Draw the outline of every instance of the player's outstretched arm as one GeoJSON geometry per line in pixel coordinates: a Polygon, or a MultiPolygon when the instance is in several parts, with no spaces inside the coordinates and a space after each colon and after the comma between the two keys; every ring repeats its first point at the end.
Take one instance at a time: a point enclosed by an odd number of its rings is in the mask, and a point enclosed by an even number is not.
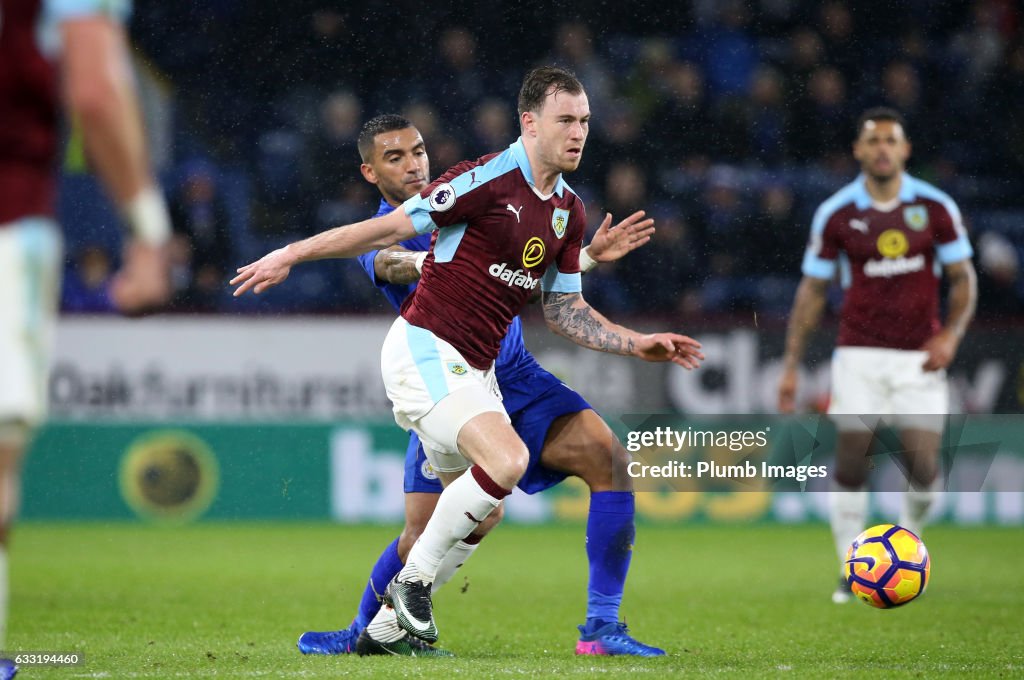
{"type": "Polygon", "coordinates": [[[416,233],[411,221],[404,210],[396,210],[386,215],[353,224],[334,228],[300,241],[295,242],[269,253],[259,260],[237,269],[237,275],[229,282],[238,286],[233,295],[237,297],[251,289],[254,294],[258,294],[286,279],[294,265],[304,262],[332,258],[350,258],[371,250],[385,248],[399,241],[413,237],[416,233]]]}
{"type": "Polygon", "coordinates": [[[700,351],[700,343],[689,337],[673,333],[642,334],[611,322],[595,310],[585,301],[580,293],[544,292],[543,297],[544,316],[548,326],[555,333],[563,336],[582,346],[597,350],[616,354],[634,356],[652,362],[672,362],[689,369],[697,368],[704,356],[700,351]]]}
{"type": "Polygon", "coordinates": [[[781,413],[794,413],[798,379],[798,370],[805,352],[807,341],[811,333],[818,325],[825,307],[827,288],[829,283],[827,279],[804,276],[799,285],[790,315],[786,338],[783,373],[780,380],[778,396],[778,408],[781,413]]]}
{"type": "Polygon", "coordinates": [[[947,368],[954,358],[969,323],[974,315],[977,298],[977,276],[971,260],[967,259],[962,261],[946,265],[944,270],[949,282],[948,310],[947,321],[941,330],[927,341],[922,348],[928,355],[923,367],[927,372],[947,368]]]}
{"type": "Polygon", "coordinates": [[[632,251],[646,244],[654,233],[654,220],[650,218],[644,219],[645,211],[638,211],[611,227],[612,215],[607,213],[592,241],[585,249],[581,250],[580,265],[582,271],[587,272],[598,263],[615,261],[632,251]]]}

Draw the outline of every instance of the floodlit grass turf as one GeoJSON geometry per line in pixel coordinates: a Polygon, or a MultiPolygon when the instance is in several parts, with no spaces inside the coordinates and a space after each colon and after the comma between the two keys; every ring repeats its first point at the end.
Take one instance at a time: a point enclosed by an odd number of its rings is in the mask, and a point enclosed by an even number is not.
{"type": "Polygon", "coordinates": [[[924,598],[898,610],[876,611],[858,602],[836,607],[828,600],[835,581],[831,542],[826,526],[641,526],[623,610],[638,639],[667,648],[668,659],[575,658],[572,653],[585,605],[586,568],[581,526],[502,527],[436,599],[441,642],[460,656],[456,660],[301,656],[294,645],[301,631],[338,628],[350,621],[372,560],[395,534],[395,528],[292,524],[205,524],[181,528],[83,524],[22,524],[12,545],[12,604],[9,649],[84,652],[86,664],[71,668],[25,668],[19,678],[332,677],[662,677],[675,674],[786,675],[797,677],[1020,676],[1024,671],[1024,648],[1020,635],[1024,604],[1024,531],[1017,529],[934,527],[925,534],[934,562],[932,584],[924,598]]]}

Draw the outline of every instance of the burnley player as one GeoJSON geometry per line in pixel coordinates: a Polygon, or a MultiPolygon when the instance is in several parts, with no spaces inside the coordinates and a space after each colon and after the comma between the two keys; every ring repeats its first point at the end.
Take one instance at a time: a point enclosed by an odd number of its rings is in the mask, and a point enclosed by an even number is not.
{"type": "MultiPolygon", "coordinates": [[[[591,490],[586,546],[590,570],[587,619],[576,647],[577,654],[657,656],[665,652],[634,640],[617,618],[633,547],[635,506],[630,476],[624,471],[629,457],[610,429],[582,398],[541,367],[524,347],[519,317],[515,317],[503,341],[494,368],[505,406],[516,430],[530,450],[530,465],[518,485],[526,493],[537,493],[558,483],[569,473],[582,479],[591,490]]],[[[403,566],[409,550],[431,515],[443,486],[429,467],[417,435],[411,434],[405,462],[405,526],[400,536],[386,548],[374,566],[352,626],[338,631],[304,633],[297,644],[303,653],[328,654],[350,653],[437,656],[449,654],[431,647],[400,628],[391,606],[381,607],[379,595],[403,566]]],[[[365,179],[377,186],[383,196],[377,216],[388,214],[429,184],[429,163],[424,143],[417,129],[403,117],[383,114],[365,123],[358,144],[363,163],[361,169],[365,179]]],[[[368,252],[358,258],[369,276],[397,311],[415,287],[430,246],[430,235],[424,234],[387,249],[368,252]]],[[[612,261],[647,242],[651,219],[611,230],[609,215],[580,259],[583,271],[601,262],[612,261]]],[[[473,552],[484,534],[500,517],[501,505],[469,536],[456,544],[439,567],[432,591],[444,585],[473,552]]]]}
{"type": "MultiPolygon", "coordinates": [[[[797,292],[788,327],[783,373],[779,388],[779,407],[782,412],[794,411],[798,369],[809,336],[821,317],[827,288],[842,254],[849,266],[842,279],[849,282],[841,312],[839,335],[832,362],[830,414],[834,414],[839,434],[830,519],[836,547],[841,563],[848,547],[864,527],[868,501],[865,485],[876,414],[900,429],[909,485],[903,497],[900,524],[918,535],[933,499],[943,418],[949,411],[946,373],[972,317],[976,299],[976,277],[971,260],[972,252],[957,205],[943,192],[903,171],[911,150],[902,116],[892,109],[878,108],[865,112],[858,121],[853,151],[863,174],[823,203],[815,214],[802,268],[804,276],[797,292]],[[944,325],[939,320],[939,265],[949,281],[948,311],[944,325]]],[[[842,580],[832,599],[839,604],[850,599],[849,586],[842,580]]]]}
{"type": "Polygon", "coordinates": [[[455,544],[470,534],[503,500],[529,468],[529,450],[511,426],[494,375],[494,363],[507,328],[530,296],[540,288],[548,327],[585,347],[695,369],[703,357],[695,340],[673,333],[642,334],[612,323],[592,309],[581,296],[579,261],[585,222],[583,205],[561,176],[578,168],[588,131],[590,112],[584,88],[570,72],[543,66],[528,73],[518,97],[522,137],[506,150],[455,166],[417,196],[386,216],[331,230],[287,246],[239,269],[235,294],[258,293],[284,280],[295,263],[331,257],[351,257],[437,229],[431,250],[423,264],[419,286],[405,302],[382,347],[382,375],[398,424],[417,433],[431,465],[446,485],[429,522],[408,556],[406,565],[385,591],[404,629],[430,643],[438,638],[429,593],[440,563],[455,544]]]}
{"type": "MultiPolygon", "coordinates": [[[[7,590],[6,549],[8,534],[18,504],[21,460],[33,431],[45,416],[50,347],[59,296],[59,278],[63,263],[61,233],[55,221],[55,194],[61,102],[64,98],[80,129],[89,158],[134,233],[122,268],[109,291],[115,308],[133,313],[165,301],[170,291],[164,245],[170,233],[166,206],[150,169],[122,20],[128,3],[99,0],[0,0],[0,649],[4,648],[7,590]]],[[[13,678],[14,665],[0,659],[0,679],[13,678]]]]}

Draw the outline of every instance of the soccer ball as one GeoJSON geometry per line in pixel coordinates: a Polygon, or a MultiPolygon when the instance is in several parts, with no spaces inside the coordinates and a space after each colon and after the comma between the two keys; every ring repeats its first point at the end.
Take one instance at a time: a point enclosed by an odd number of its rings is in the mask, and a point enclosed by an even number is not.
{"type": "Polygon", "coordinates": [[[917,598],[926,588],[930,574],[931,561],[925,545],[914,533],[898,525],[886,524],[872,527],[861,533],[854,541],[847,552],[845,564],[845,575],[854,595],[871,606],[884,609],[903,605],[917,598]]]}

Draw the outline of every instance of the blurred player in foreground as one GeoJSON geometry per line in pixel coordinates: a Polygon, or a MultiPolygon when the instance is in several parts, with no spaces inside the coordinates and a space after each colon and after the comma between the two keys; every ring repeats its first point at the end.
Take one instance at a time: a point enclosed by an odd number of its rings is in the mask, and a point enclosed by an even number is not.
{"type": "MultiPolygon", "coordinates": [[[[166,205],[150,169],[123,24],[127,3],[96,0],[0,0],[0,650],[6,618],[7,588],[6,546],[19,498],[21,460],[35,427],[44,419],[47,396],[47,378],[63,261],[61,232],[54,218],[60,111],[62,97],[80,130],[90,159],[133,233],[125,251],[124,266],[109,289],[112,307],[135,314],[165,302],[170,291],[164,245],[170,233],[166,205]]],[[[0,664],[0,679],[14,676],[13,664],[0,664]]]]}
{"type": "MultiPolygon", "coordinates": [[[[863,174],[823,203],[815,214],[802,269],[804,275],[791,312],[778,399],[781,413],[795,410],[799,368],[809,336],[819,322],[837,261],[843,261],[845,294],[836,349],[832,358],[830,410],[839,431],[830,518],[837,552],[841,563],[851,542],[864,529],[868,498],[866,486],[873,435],[880,417],[900,430],[909,488],[904,492],[900,524],[918,535],[934,497],[933,485],[938,473],[938,450],[949,399],[946,374],[974,313],[977,287],[970,246],[957,205],[945,193],[903,171],[911,150],[902,116],[892,109],[878,108],[866,111],[858,121],[853,151],[863,174]],[[949,281],[948,313],[944,326],[939,319],[939,265],[949,281]]],[[[850,599],[849,587],[843,578],[832,600],[840,604],[850,599]]]]}
{"type": "MultiPolygon", "coordinates": [[[[693,368],[703,357],[695,340],[675,333],[642,334],[609,322],[582,299],[579,262],[586,221],[583,204],[561,178],[578,167],[589,128],[590,112],[584,88],[572,73],[545,66],[528,73],[519,94],[521,138],[506,150],[455,166],[401,208],[381,217],[334,229],[287,246],[239,269],[235,294],[258,293],[283,281],[295,263],[330,257],[351,257],[438,229],[433,245],[423,264],[420,283],[404,304],[382,347],[382,374],[399,426],[417,432],[431,465],[446,485],[430,520],[409,554],[406,565],[387,588],[386,598],[395,608],[402,628],[430,643],[438,639],[430,592],[441,562],[454,545],[467,536],[499,505],[529,469],[529,450],[510,424],[494,375],[494,361],[513,318],[539,286],[548,327],[585,347],[693,368]]],[[[626,219],[621,227],[627,228],[637,220],[626,219]]]]}
{"type": "MultiPolygon", "coordinates": [[[[524,347],[520,320],[515,316],[503,341],[494,371],[513,425],[530,450],[530,465],[517,485],[527,493],[536,493],[559,483],[568,473],[582,478],[591,490],[586,546],[590,567],[587,619],[576,647],[577,654],[658,656],[665,652],[634,640],[617,618],[633,549],[635,504],[630,479],[625,470],[629,457],[610,429],[584,399],[542,368],[524,347]]],[[[411,432],[405,465],[406,521],[402,534],[384,550],[374,567],[353,624],[339,631],[304,633],[297,646],[305,653],[334,654],[352,653],[428,656],[448,655],[401,630],[391,606],[380,607],[380,593],[402,568],[410,549],[431,516],[443,487],[429,466],[417,435],[411,432]]],[[[383,114],[365,123],[359,138],[363,176],[383,194],[377,216],[387,215],[429,185],[429,160],[420,132],[404,117],[383,114]]],[[[360,255],[360,264],[397,311],[415,288],[430,247],[430,235],[424,233],[397,246],[360,255]]],[[[603,261],[613,261],[650,240],[651,219],[625,227],[610,228],[609,214],[590,245],[581,252],[580,270],[585,271],[603,261]]],[[[484,534],[501,518],[501,506],[448,553],[439,567],[431,592],[436,592],[472,554],[484,534]]]]}

